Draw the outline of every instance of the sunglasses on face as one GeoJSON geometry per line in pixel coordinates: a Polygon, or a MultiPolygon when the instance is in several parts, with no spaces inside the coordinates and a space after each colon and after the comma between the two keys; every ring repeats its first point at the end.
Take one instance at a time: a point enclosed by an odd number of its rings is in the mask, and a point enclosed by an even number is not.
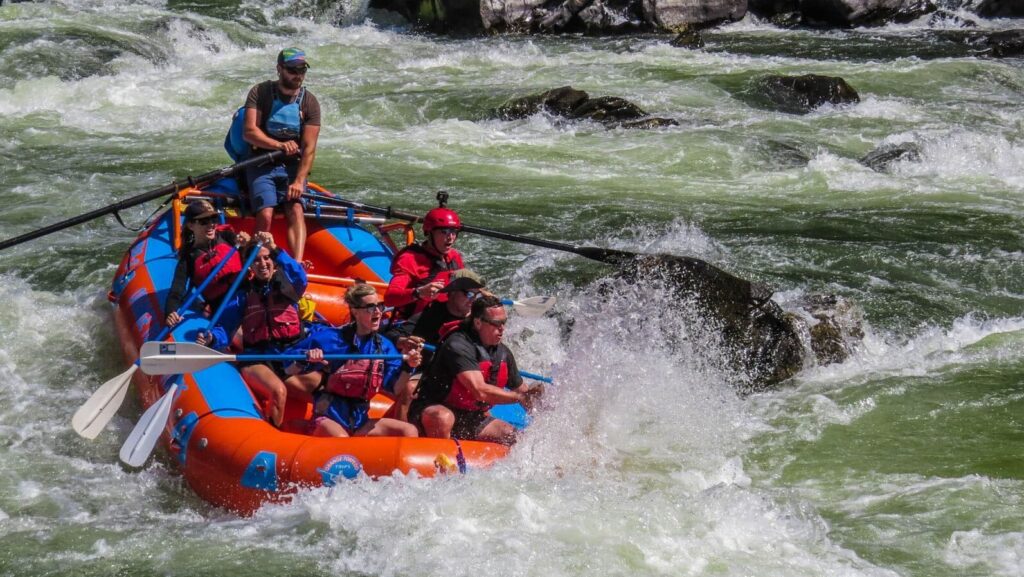
{"type": "Polygon", "coordinates": [[[369,310],[371,311],[376,310],[380,312],[384,311],[386,307],[383,303],[373,303],[371,304],[366,304],[359,306],[350,305],[350,308],[360,310],[369,310]]]}
{"type": "Polygon", "coordinates": [[[305,75],[309,69],[306,67],[285,67],[285,70],[289,72],[292,75],[296,76],[301,75],[305,75]]]}
{"type": "Polygon", "coordinates": [[[461,292],[463,292],[468,300],[472,301],[481,296],[481,292],[478,290],[465,290],[461,292]]]}
{"type": "Polygon", "coordinates": [[[501,328],[505,326],[507,322],[507,319],[490,319],[486,317],[481,317],[480,320],[492,326],[497,328],[501,328]]]}
{"type": "Polygon", "coordinates": [[[216,216],[204,217],[206,218],[197,219],[193,221],[201,226],[205,226],[214,225],[218,223],[218,219],[216,216]]]}

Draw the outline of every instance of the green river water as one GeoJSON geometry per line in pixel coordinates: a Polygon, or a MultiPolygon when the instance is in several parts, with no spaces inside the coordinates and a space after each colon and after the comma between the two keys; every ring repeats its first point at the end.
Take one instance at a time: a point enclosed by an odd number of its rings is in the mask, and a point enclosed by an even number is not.
{"type": "MultiPolygon", "coordinates": [[[[118,464],[117,451],[142,411],[133,398],[96,441],[81,440],[70,428],[70,416],[100,384],[124,370],[106,296],[114,270],[134,234],[108,217],[6,250],[0,260],[0,576],[57,575],[688,576],[1019,576],[1024,574],[1024,115],[1024,62],[945,54],[920,24],[844,32],[784,31],[750,20],[705,33],[705,50],[676,49],[663,36],[442,38],[396,29],[358,5],[271,0],[210,2],[69,0],[0,5],[0,237],[7,238],[230,163],[221,145],[229,118],[250,85],[273,75],[274,54],[289,44],[305,48],[313,65],[306,83],[323,105],[324,121],[313,180],[354,200],[418,212],[432,206],[434,190],[447,189],[466,223],[577,244],[698,256],[741,276],[771,284],[782,306],[812,292],[847,296],[863,316],[865,337],[843,364],[808,367],[779,390],[740,398],[694,311],[670,293],[613,279],[609,297],[593,287],[614,270],[571,255],[464,234],[458,242],[469,262],[507,296],[556,295],[558,318],[513,318],[510,340],[524,369],[556,374],[548,405],[506,461],[493,469],[451,479],[388,478],[302,492],[289,504],[265,506],[253,518],[239,518],[195,498],[164,456],[135,471],[118,464]],[[565,85],[628,99],[680,126],[654,130],[621,130],[538,115],[506,123],[488,114],[506,99],[565,85]],[[752,81],[764,73],[841,75],[860,93],[860,103],[797,116],[755,107],[747,96],[752,81]],[[922,157],[877,173],[856,161],[880,144],[917,142],[922,157]],[[664,344],[666,332],[682,337],[672,349],[664,344]],[[557,319],[576,318],[571,334],[557,319]]],[[[123,211],[126,223],[139,224],[155,209],[156,203],[123,211]]]]}

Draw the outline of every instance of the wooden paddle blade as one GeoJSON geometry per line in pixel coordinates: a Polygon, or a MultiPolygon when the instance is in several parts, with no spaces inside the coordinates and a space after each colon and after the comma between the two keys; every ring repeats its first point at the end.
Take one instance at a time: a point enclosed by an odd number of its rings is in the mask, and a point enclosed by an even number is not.
{"type": "Polygon", "coordinates": [[[120,449],[119,456],[122,461],[132,467],[140,467],[147,461],[166,425],[173,404],[174,396],[179,386],[175,382],[160,399],[146,410],[120,449]]]}
{"type": "Polygon", "coordinates": [[[110,421],[122,404],[130,385],[132,377],[138,368],[138,364],[133,364],[128,369],[119,375],[109,380],[93,393],[87,401],[77,410],[72,419],[72,426],[76,433],[87,439],[95,439],[110,421]]]}

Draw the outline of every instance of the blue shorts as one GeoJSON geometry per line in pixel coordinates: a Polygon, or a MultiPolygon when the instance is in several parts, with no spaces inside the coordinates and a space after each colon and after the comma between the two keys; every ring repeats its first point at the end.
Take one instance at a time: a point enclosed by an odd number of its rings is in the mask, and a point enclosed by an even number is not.
{"type": "Polygon", "coordinates": [[[368,415],[370,403],[364,400],[340,396],[324,392],[315,395],[314,402],[314,426],[321,418],[327,418],[341,425],[350,435],[369,421],[368,415]]]}
{"type": "Polygon", "coordinates": [[[254,213],[268,207],[276,207],[286,201],[289,184],[293,181],[297,173],[298,163],[264,165],[246,168],[246,177],[248,184],[249,206],[250,211],[254,213]]]}

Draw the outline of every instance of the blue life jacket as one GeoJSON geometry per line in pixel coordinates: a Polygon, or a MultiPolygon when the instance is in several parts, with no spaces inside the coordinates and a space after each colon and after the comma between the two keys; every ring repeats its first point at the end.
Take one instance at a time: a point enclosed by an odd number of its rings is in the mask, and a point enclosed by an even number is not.
{"type": "MultiPolygon", "coordinates": [[[[261,117],[265,119],[264,130],[270,136],[281,141],[292,140],[298,140],[301,134],[301,107],[306,88],[301,86],[299,96],[294,103],[285,103],[277,98],[276,91],[272,88],[271,96],[272,102],[270,107],[261,109],[261,117]]],[[[244,105],[234,113],[230,127],[225,137],[224,144],[225,150],[234,162],[241,162],[250,156],[253,150],[252,146],[244,139],[245,109],[244,105]]]]}

